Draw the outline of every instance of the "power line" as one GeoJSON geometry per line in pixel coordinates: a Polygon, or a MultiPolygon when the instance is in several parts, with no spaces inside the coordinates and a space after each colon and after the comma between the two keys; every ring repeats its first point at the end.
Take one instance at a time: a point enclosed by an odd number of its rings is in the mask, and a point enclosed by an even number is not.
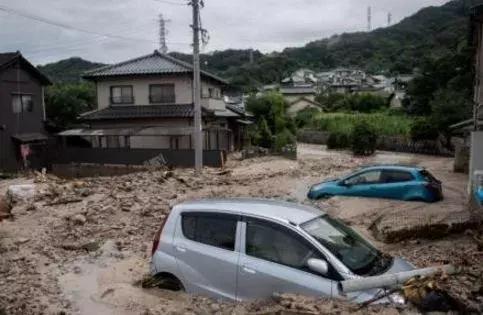
{"type": "Polygon", "coordinates": [[[2,11],[35,21],[54,26],[70,30],[88,34],[119,39],[123,40],[152,42],[151,40],[138,38],[127,37],[119,35],[106,33],[102,33],[77,27],[63,23],[54,21],[40,16],[14,9],[1,5],[0,6],[0,11],[2,11]]]}
{"type": "Polygon", "coordinates": [[[153,0],[153,1],[162,3],[171,5],[184,6],[190,5],[187,3],[182,3],[173,1],[161,0],[153,0]]]}

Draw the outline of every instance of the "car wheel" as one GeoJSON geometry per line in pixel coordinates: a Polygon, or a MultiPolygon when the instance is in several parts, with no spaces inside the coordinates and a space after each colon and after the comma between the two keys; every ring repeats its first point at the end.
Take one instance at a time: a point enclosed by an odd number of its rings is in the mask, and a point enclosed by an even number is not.
{"type": "Polygon", "coordinates": [[[329,194],[323,194],[321,195],[320,195],[318,199],[325,199],[323,200],[329,199],[333,196],[329,194]]]}
{"type": "Polygon", "coordinates": [[[156,287],[167,290],[174,291],[186,291],[182,283],[178,278],[171,274],[165,273],[160,273],[143,281],[142,286],[144,288],[152,288],[156,287]]]}

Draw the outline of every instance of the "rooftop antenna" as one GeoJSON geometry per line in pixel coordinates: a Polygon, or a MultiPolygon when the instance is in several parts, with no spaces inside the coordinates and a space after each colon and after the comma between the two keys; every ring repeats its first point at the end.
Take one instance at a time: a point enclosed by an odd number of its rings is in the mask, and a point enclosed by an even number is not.
{"type": "Polygon", "coordinates": [[[389,27],[392,23],[392,13],[390,12],[389,11],[387,19],[388,25],[389,27]]]}
{"type": "Polygon", "coordinates": [[[159,38],[160,52],[164,54],[166,54],[168,51],[167,43],[166,42],[166,37],[167,33],[166,24],[171,21],[170,20],[166,20],[161,13],[159,16],[159,38]]]}
{"type": "Polygon", "coordinates": [[[368,29],[368,32],[372,31],[372,8],[370,5],[367,10],[368,29]]]}

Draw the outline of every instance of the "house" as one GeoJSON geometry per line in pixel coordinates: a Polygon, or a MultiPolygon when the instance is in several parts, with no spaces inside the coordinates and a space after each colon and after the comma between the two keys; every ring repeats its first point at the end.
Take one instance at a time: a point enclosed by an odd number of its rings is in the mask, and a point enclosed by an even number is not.
{"type": "MultiPolygon", "coordinates": [[[[85,74],[84,78],[95,83],[97,92],[97,108],[93,111],[82,114],[80,120],[87,128],[68,130],[58,134],[64,138],[65,150],[77,150],[77,155],[69,154],[65,162],[108,162],[114,164],[136,164],[143,163],[161,154],[163,162],[176,166],[191,166],[194,162],[194,145],[192,136],[194,111],[192,86],[193,82],[193,70],[192,65],[176,59],[168,55],[155,51],[154,53],[127,61],[93,70],[85,74]],[[72,148],[73,137],[77,137],[76,147],[72,148]],[[83,148],[79,148],[79,138],[81,138],[83,148]],[[99,158],[94,158],[95,151],[99,158]]],[[[232,110],[226,106],[223,97],[223,89],[228,85],[226,81],[210,73],[201,71],[202,87],[202,125],[204,137],[205,163],[209,165],[217,164],[221,153],[225,154],[241,147],[244,139],[240,138],[245,125],[250,123],[243,114],[232,110]]]]}
{"type": "Polygon", "coordinates": [[[0,171],[14,172],[25,168],[39,168],[45,166],[46,143],[48,139],[44,127],[46,117],[44,99],[44,88],[52,82],[18,52],[12,53],[0,53],[0,171]]]}

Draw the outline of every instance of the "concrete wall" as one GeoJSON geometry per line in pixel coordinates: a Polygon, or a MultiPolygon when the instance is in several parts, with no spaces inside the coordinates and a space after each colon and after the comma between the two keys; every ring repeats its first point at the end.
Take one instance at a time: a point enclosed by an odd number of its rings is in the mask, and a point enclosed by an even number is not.
{"type": "Polygon", "coordinates": [[[471,138],[470,164],[470,178],[473,178],[474,171],[480,170],[483,171],[483,131],[479,131],[477,132],[473,132],[471,138]]]}
{"type": "MultiPolygon", "coordinates": [[[[93,164],[126,165],[153,165],[160,164],[164,161],[167,165],[175,167],[194,167],[194,150],[180,150],[146,149],[107,149],[85,148],[60,148],[53,152],[52,163],[55,164],[88,163],[93,164]]],[[[204,165],[212,167],[220,167],[224,158],[221,157],[224,155],[223,151],[214,150],[203,152],[204,165]]]]}
{"type": "MultiPolygon", "coordinates": [[[[101,109],[106,108],[110,106],[111,88],[113,86],[126,85],[131,85],[133,88],[134,104],[123,104],[126,105],[157,105],[150,103],[149,94],[149,86],[153,84],[174,84],[175,86],[176,104],[189,104],[193,102],[192,87],[192,79],[190,75],[186,74],[186,75],[167,76],[136,78],[136,77],[121,79],[114,79],[97,82],[97,90],[98,108],[101,109]]],[[[221,96],[221,87],[210,82],[203,80],[202,83],[202,94],[204,99],[209,99],[209,89],[216,89],[219,91],[214,94],[219,94],[221,96]]],[[[212,100],[221,100],[221,98],[218,99],[211,97],[212,100]]],[[[214,105],[220,105],[219,102],[215,102],[214,105]]],[[[208,105],[208,101],[204,102],[208,105]]]]}
{"type": "Polygon", "coordinates": [[[21,166],[18,159],[18,146],[12,141],[12,135],[24,133],[44,133],[44,115],[43,90],[40,82],[27,71],[17,64],[15,64],[0,72],[0,170],[15,171],[21,166]],[[33,112],[14,113],[12,103],[13,93],[26,94],[31,94],[33,102],[33,112]],[[2,125],[5,127],[3,131],[2,125]]]}

